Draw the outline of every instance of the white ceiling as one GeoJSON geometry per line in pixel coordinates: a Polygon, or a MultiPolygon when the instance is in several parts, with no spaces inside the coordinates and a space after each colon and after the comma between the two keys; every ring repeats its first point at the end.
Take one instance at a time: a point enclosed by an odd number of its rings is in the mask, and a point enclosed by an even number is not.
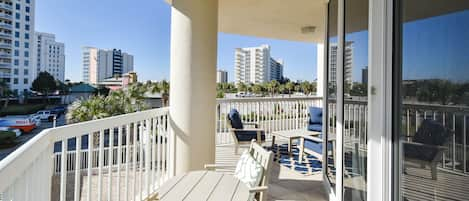
{"type": "Polygon", "coordinates": [[[325,19],[327,0],[219,0],[219,31],[225,33],[245,35],[286,40],[306,42],[322,42],[324,37],[325,25],[325,19]],[[302,27],[311,26],[317,27],[313,33],[302,33],[302,27]]]}

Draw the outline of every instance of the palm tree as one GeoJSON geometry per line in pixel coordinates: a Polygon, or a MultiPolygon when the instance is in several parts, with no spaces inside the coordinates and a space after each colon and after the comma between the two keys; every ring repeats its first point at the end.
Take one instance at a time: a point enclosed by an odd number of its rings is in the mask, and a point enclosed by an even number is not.
{"type": "Polygon", "coordinates": [[[252,92],[256,94],[262,94],[264,89],[263,90],[263,86],[260,84],[254,84],[252,87],[252,92]]]}
{"type": "Polygon", "coordinates": [[[0,97],[6,98],[5,99],[4,103],[3,108],[6,108],[8,106],[10,94],[11,96],[13,93],[9,88],[8,82],[7,84],[5,81],[1,80],[0,83],[0,97]]]}
{"type": "Polygon", "coordinates": [[[268,84],[268,88],[271,93],[271,97],[272,96],[278,91],[280,83],[279,85],[279,82],[277,80],[273,80],[269,83],[268,84]]]}
{"type": "Polygon", "coordinates": [[[162,95],[163,103],[163,107],[170,105],[168,103],[169,97],[170,83],[165,80],[161,80],[163,81],[159,82],[159,86],[160,92],[162,95]]]}
{"type": "Polygon", "coordinates": [[[247,85],[245,83],[241,82],[240,81],[237,85],[238,92],[242,92],[247,93],[247,85]]]}
{"type": "Polygon", "coordinates": [[[287,82],[285,85],[285,89],[287,90],[290,97],[291,97],[292,92],[295,88],[295,84],[291,82],[287,82]]]}

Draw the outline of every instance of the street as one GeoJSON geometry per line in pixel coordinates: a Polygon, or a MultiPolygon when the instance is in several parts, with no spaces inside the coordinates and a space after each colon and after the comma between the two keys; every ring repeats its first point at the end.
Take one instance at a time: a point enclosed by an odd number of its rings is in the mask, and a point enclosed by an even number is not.
{"type": "MultiPolygon", "coordinates": [[[[0,149],[0,160],[2,160],[11,153],[18,148],[31,139],[45,129],[50,128],[53,126],[53,122],[42,121],[40,126],[36,128],[32,131],[29,133],[24,133],[20,136],[17,139],[18,144],[16,146],[4,149],[0,149]]],[[[65,125],[65,115],[62,115],[57,119],[56,126],[60,126],[65,125]]]]}

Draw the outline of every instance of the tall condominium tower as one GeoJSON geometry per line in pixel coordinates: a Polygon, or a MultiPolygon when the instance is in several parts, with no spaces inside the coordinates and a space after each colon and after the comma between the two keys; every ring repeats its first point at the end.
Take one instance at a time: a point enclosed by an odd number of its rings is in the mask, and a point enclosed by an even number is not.
{"type": "MultiPolygon", "coordinates": [[[[353,41],[347,41],[345,45],[344,58],[344,82],[350,84],[352,84],[352,79],[353,57],[353,41]]],[[[330,44],[329,66],[328,77],[328,82],[332,83],[336,83],[337,79],[336,75],[337,69],[337,54],[338,48],[337,44],[330,44]]]]}
{"type": "Polygon", "coordinates": [[[45,71],[52,75],[56,79],[64,82],[65,76],[64,78],[65,68],[65,48],[64,43],[56,42],[55,39],[55,35],[49,33],[35,32],[35,37],[36,57],[36,74],[45,71]]]}
{"type": "Polygon", "coordinates": [[[34,26],[35,0],[2,0],[0,3],[0,79],[9,84],[11,90],[18,94],[28,91],[32,82],[36,75],[34,70],[34,56],[33,52],[34,26]]]}
{"type": "Polygon", "coordinates": [[[96,47],[83,47],[83,81],[92,84],[97,84],[107,78],[116,77],[120,77],[124,74],[133,71],[134,66],[133,61],[133,56],[120,50],[116,49],[112,49],[108,50],[95,48],[96,47]]]}
{"type": "Polygon", "coordinates": [[[223,70],[217,70],[217,83],[227,83],[228,81],[228,72],[223,70]]]}
{"type": "Polygon", "coordinates": [[[235,79],[236,83],[260,83],[267,82],[273,80],[281,80],[283,76],[283,61],[278,61],[270,57],[270,46],[266,45],[262,45],[258,47],[240,48],[235,49],[235,79]]]}

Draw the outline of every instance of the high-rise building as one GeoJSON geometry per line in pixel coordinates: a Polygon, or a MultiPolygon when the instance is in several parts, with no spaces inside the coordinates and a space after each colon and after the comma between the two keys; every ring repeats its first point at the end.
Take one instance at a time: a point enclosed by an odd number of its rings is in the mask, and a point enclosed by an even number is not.
{"type": "Polygon", "coordinates": [[[18,94],[28,91],[32,82],[36,75],[34,61],[34,29],[35,1],[33,0],[3,0],[0,4],[0,79],[9,84],[11,90],[18,94]]]}
{"type": "MultiPolygon", "coordinates": [[[[344,82],[347,83],[352,84],[352,78],[353,56],[353,41],[348,41],[345,43],[344,60],[344,82]]],[[[328,77],[328,82],[332,83],[336,83],[337,79],[336,75],[337,73],[337,54],[338,48],[337,44],[330,44],[329,66],[328,77]]]]}
{"type": "Polygon", "coordinates": [[[368,82],[368,66],[366,66],[366,67],[362,69],[362,84],[367,84],[368,82]]]}
{"type": "Polygon", "coordinates": [[[97,84],[107,78],[116,77],[120,77],[124,74],[133,71],[134,66],[133,61],[133,56],[120,50],[116,49],[104,50],[106,49],[100,49],[93,47],[83,47],[83,81],[87,83],[93,84],[97,84]]]}
{"type": "Polygon", "coordinates": [[[270,53],[270,46],[266,45],[262,45],[258,47],[240,48],[235,49],[235,79],[236,83],[260,83],[267,82],[273,80],[281,80],[283,77],[283,61],[271,58],[270,53]]]}
{"type": "Polygon", "coordinates": [[[65,47],[64,43],[58,42],[55,41],[55,35],[49,33],[35,32],[36,61],[36,74],[45,71],[52,75],[56,79],[64,83],[65,77],[65,47]]]}
{"type": "Polygon", "coordinates": [[[217,70],[217,83],[227,83],[228,81],[228,72],[223,70],[217,70]]]}

